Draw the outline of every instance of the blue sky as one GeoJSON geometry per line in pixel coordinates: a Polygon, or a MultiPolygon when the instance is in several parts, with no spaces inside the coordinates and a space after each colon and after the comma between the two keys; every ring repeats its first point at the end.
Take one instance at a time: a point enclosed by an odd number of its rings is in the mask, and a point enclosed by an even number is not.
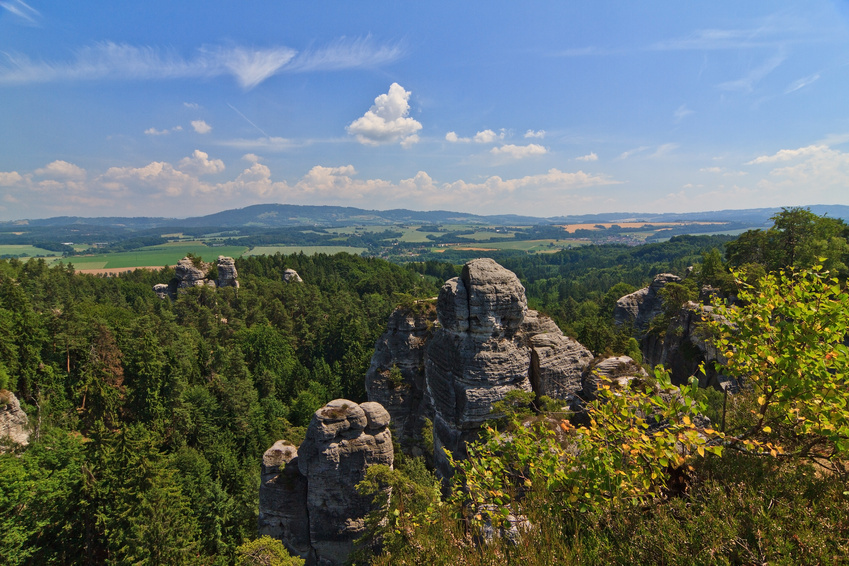
{"type": "Polygon", "coordinates": [[[483,2],[217,1],[148,2],[0,0],[0,220],[68,215],[189,217],[257,203],[326,204],[379,209],[400,208],[543,216],[621,211],[668,212],[817,204],[849,204],[849,2],[604,2],[483,2]]]}

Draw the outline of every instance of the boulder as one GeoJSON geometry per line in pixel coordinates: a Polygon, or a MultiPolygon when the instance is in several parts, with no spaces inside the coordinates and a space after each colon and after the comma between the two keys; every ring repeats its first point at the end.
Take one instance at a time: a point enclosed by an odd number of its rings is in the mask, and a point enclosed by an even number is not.
{"type": "Polygon", "coordinates": [[[29,440],[30,432],[28,426],[28,418],[25,412],[21,409],[19,400],[13,393],[7,390],[0,390],[0,448],[5,442],[9,442],[20,445],[27,445],[29,440]]]}
{"type": "Polygon", "coordinates": [[[639,377],[648,377],[647,372],[634,360],[628,356],[617,356],[600,359],[594,362],[588,369],[584,377],[582,397],[585,400],[590,400],[595,398],[602,377],[621,387],[627,386],[630,381],[639,377]]]}

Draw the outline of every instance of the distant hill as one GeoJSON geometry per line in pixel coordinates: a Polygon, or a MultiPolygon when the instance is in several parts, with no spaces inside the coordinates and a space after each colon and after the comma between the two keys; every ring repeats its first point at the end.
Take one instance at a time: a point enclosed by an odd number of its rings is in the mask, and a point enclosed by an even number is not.
{"type": "MultiPolygon", "coordinates": [[[[200,227],[233,228],[251,227],[264,228],[310,226],[388,225],[420,223],[437,224],[463,223],[468,224],[527,226],[542,224],[602,223],[633,221],[660,222],[700,221],[729,222],[754,226],[768,226],[770,217],[780,211],[781,207],[685,213],[608,213],[551,217],[537,217],[513,215],[479,215],[447,211],[418,211],[399,209],[381,211],[337,206],[311,206],[280,204],[263,204],[223,211],[209,215],[182,219],[149,217],[60,217],[0,222],[0,229],[83,227],[110,227],[134,232],[162,228],[196,228],[200,227]]],[[[849,205],[812,205],[807,207],[816,214],[849,220],[849,205]]]]}

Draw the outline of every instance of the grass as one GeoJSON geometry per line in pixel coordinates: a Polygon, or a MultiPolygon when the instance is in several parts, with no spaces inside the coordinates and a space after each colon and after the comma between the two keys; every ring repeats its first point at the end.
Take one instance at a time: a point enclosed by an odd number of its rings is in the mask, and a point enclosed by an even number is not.
{"type": "Polygon", "coordinates": [[[0,245],[0,256],[22,256],[27,257],[46,256],[55,257],[57,252],[55,252],[29,245],[0,245]]]}
{"type": "Polygon", "coordinates": [[[576,247],[590,244],[585,240],[570,239],[562,240],[543,239],[545,240],[527,240],[496,242],[471,242],[467,245],[450,246],[453,248],[460,249],[499,250],[518,250],[535,253],[546,253],[569,247],[576,247]]]}
{"type": "Polygon", "coordinates": [[[210,247],[198,242],[178,242],[143,248],[127,252],[121,252],[64,258],[62,262],[73,264],[76,269],[113,269],[137,267],[174,265],[189,253],[200,256],[207,261],[214,261],[220,255],[235,257],[239,257],[247,251],[246,247],[234,246],[210,247]]]}

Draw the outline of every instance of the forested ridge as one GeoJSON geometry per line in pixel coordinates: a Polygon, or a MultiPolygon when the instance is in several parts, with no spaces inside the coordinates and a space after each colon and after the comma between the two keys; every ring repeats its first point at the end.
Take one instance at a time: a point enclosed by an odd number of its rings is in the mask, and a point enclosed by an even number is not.
{"type": "MultiPolygon", "coordinates": [[[[435,296],[442,282],[458,273],[459,265],[432,261],[402,265],[344,254],[278,255],[237,259],[240,288],[195,287],[181,292],[175,301],[158,299],[151,288],[172,278],[173,270],[137,271],[116,277],[81,276],[70,267],[49,267],[42,261],[0,260],[0,388],[14,392],[29,416],[32,430],[29,447],[9,447],[0,457],[0,562],[7,564],[232,564],[239,546],[255,538],[260,456],[274,441],[284,437],[297,445],[314,411],[332,398],[365,401],[364,377],[376,341],[395,306],[435,296]],[[297,270],[304,282],[285,282],[285,269],[297,270]]],[[[673,549],[691,563],[752,563],[762,546],[777,545],[789,564],[807,555],[819,562],[843,563],[838,550],[847,548],[847,500],[833,474],[801,464],[743,456],[688,461],[679,472],[656,468],[683,482],[678,496],[666,486],[645,506],[619,508],[609,502],[579,511],[550,510],[550,494],[528,499],[526,511],[538,528],[518,547],[499,539],[491,546],[474,544],[474,518],[457,513],[456,500],[441,500],[421,460],[399,456],[397,472],[372,481],[389,483],[407,505],[392,521],[374,527],[387,553],[361,559],[385,563],[542,564],[554,555],[563,563],[679,563],[673,549]],[[700,543],[702,536],[739,541],[735,548],[700,543]],[[780,534],[796,518],[798,544],[780,534]],[[826,530],[833,535],[832,543],[815,548],[826,530]],[[723,520],[722,513],[735,505],[741,510],[723,520]],[[820,506],[805,510],[817,498],[820,506]]],[[[740,238],[678,236],[666,242],[637,247],[596,246],[532,256],[499,258],[526,286],[530,306],[551,315],[564,331],[598,354],[635,353],[630,329],[613,325],[612,314],[617,298],[648,284],[658,273],[671,272],[683,276],[692,264],[695,276],[670,295],[670,303],[699,296],[694,283],[735,287],[729,268],[742,269],[754,280],[781,265],[807,269],[826,253],[826,266],[845,283],[848,232],[844,224],[794,209],[779,215],[773,231],[755,231],[740,238]]],[[[728,409],[729,423],[752,427],[748,415],[759,403],[742,395],[728,409]]],[[[504,455],[483,450],[484,462],[501,463],[506,483],[500,489],[510,492],[516,469],[504,455]]],[[[721,398],[709,392],[693,393],[709,416],[718,421],[721,398]]],[[[756,449],[769,454],[769,436],[779,423],[760,419],[756,449]]],[[[541,408],[516,406],[517,419],[541,408]]],[[[845,346],[828,359],[845,360],[845,346]]]]}

